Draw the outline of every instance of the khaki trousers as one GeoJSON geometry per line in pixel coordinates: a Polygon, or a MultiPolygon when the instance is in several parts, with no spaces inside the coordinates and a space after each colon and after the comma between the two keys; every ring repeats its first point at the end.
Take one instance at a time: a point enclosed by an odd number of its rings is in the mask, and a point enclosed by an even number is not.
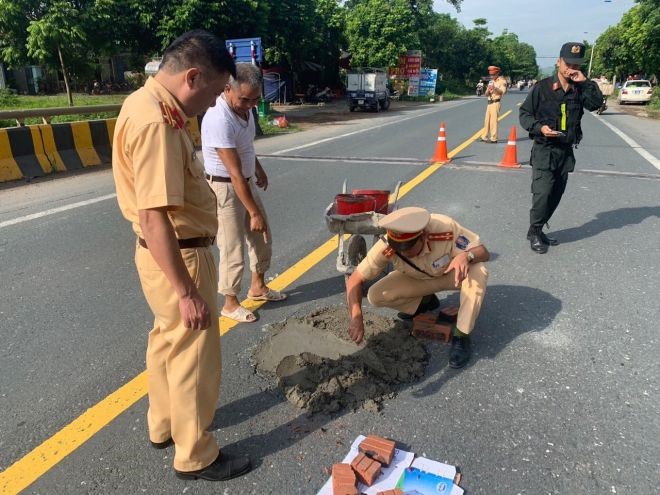
{"type": "MultiPolygon", "coordinates": [[[[219,273],[218,292],[224,295],[236,296],[240,293],[244,267],[244,251],[247,243],[248,255],[250,270],[255,273],[264,274],[270,267],[272,249],[270,228],[268,232],[268,243],[264,239],[263,233],[253,232],[250,228],[250,216],[235,192],[232,183],[214,182],[209,182],[217,197],[218,215],[218,223],[217,242],[220,257],[219,264],[219,273]]],[[[249,183],[253,197],[262,214],[267,221],[266,213],[252,178],[249,183]]]]}
{"type": "Polygon", "coordinates": [[[467,276],[458,289],[454,284],[454,271],[450,272],[442,277],[429,279],[418,279],[410,277],[398,271],[394,271],[372,285],[368,292],[368,299],[371,304],[378,307],[389,307],[408,314],[414,314],[424,296],[447,290],[460,290],[460,306],[457,318],[457,327],[463,334],[469,334],[473,329],[480,310],[485,293],[488,276],[488,271],[483,262],[470,265],[467,276]]]}
{"type": "Polygon", "coordinates": [[[491,103],[487,105],[484,123],[484,131],[480,139],[495,141],[497,140],[498,123],[498,119],[501,102],[497,102],[495,103],[491,103]]]}
{"type": "Polygon", "coordinates": [[[153,258],[149,250],[137,245],[135,260],[145,297],[154,315],[154,326],[149,335],[146,358],[148,381],[149,408],[147,416],[150,440],[161,443],[171,437],[176,445],[174,468],[181,471],[191,471],[206,467],[216,459],[219,449],[214,436],[207,431],[213,420],[218,398],[221,374],[220,339],[216,295],[217,276],[211,248],[181,249],[181,254],[188,270],[202,296],[210,307],[212,326],[204,330],[185,329],[180,314],[177,294],[153,258]]]}

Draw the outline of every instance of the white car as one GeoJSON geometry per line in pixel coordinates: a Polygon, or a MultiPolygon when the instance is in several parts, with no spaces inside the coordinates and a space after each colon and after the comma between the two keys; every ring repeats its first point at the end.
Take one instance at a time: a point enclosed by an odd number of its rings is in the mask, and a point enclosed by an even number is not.
{"type": "Polygon", "coordinates": [[[646,103],[651,100],[653,90],[650,81],[646,80],[629,80],[624,82],[624,83],[620,90],[617,100],[619,104],[637,102],[646,103]]]}

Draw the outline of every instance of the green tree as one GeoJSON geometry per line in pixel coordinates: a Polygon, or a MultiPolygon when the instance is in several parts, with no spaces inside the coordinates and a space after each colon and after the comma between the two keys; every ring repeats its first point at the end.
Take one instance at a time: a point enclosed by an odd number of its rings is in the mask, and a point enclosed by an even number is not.
{"type": "Polygon", "coordinates": [[[503,34],[492,39],[491,48],[493,55],[493,65],[499,66],[505,76],[510,76],[514,81],[523,78],[530,78],[536,76],[539,70],[536,60],[536,53],[534,49],[531,45],[520,42],[517,35],[504,30],[503,34]]]}

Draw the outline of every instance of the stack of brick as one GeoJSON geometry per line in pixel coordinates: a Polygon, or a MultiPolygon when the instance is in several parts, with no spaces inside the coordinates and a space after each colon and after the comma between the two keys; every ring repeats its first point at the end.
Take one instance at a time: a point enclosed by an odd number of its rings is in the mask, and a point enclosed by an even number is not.
{"type": "MultiPolygon", "coordinates": [[[[380,474],[382,466],[387,466],[392,462],[395,452],[395,442],[375,435],[370,435],[359,444],[359,453],[350,464],[333,464],[332,471],[333,495],[355,495],[359,493],[355,485],[358,480],[365,485],[372,486],[380,474]]],[[[400,490],[390,490],[381,493],[387,495],[403,495],[400,490]]]]}
{"type": "Polygon", "coordinates": [[[404,495],[404,493],[401,489],[397,488],[393,489],[380,492],[377,493],[377,495],[404,495]]]}

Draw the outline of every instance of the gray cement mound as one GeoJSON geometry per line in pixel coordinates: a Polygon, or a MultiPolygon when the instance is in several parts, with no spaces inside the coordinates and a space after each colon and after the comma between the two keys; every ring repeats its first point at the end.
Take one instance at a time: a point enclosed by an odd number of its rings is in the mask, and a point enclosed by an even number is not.
{"type": "Polygon", "coordinates": [[[399,385],[419,380],[424,374],[428,358],[425,347],[413,337],[401,321],[364,312],[365,340],[360,346],[353,343],[348,335],[349,318],[345,306],[324,307],[304,317],[293,317],[269,327],[270,334],[258,347],[253,355],[257,371],[275,379],[277,384],[291,403],[310,412],[337,412],[345,409],[354,410],[361,408],[378,411],[383,400],[394,396],[399,385]]]}

